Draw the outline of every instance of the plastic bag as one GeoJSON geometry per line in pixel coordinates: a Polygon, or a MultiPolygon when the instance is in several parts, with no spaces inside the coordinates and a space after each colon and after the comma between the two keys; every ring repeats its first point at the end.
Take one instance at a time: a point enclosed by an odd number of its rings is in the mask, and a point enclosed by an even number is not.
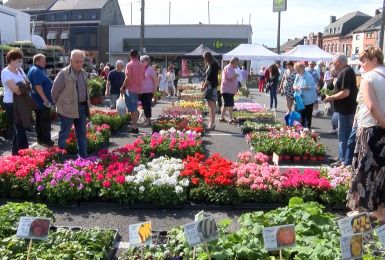
{"type": "Polygon", "coordinates": [[[299,122],[301,120],[301,116],[298,112],[292,111],[292,112],[288,114],[284,117],[286,124],[286,125],[291,126],[293,126],[295,122],[299,122]]]}
{"type": "Polygon", "coordinates": [[[121,96],[117,99],[116,103],[116,107],[117,111],[120,116],[124,116],[126,113],[126,107],[124,95],[119,95],[121,96]]]}
{"type": "Polygon", "coordinates": [[[295,110],[295,111],[300,112],[304,110],[305,109],[305,105],[304,104],[301,96],[301,92],[297,91],[294,94],[295,110]]]}

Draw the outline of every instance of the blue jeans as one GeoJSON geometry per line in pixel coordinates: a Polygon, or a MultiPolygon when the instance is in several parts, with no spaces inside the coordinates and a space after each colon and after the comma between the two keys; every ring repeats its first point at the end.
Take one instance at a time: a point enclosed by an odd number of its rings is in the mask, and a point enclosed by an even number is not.
{"type": "Polygon", "coordinates": [[[339,150],[339,160],[343,162],[345,162],[347,153],[347,143],[350,135],[352,131],[354,117],[354,113],[350,114],[343,114],[339,113],[338,122],[338,130],[339,150]]]}
{"type": "Polygon", "coordinates": [[[22,126],[18,124],[14,124],[13,109],[13,103],[4,103],[4,105],[6,112],[7,119],[12,129],[13,129],[12,134],[13,135],[12,140],[13,138],[12,147],[12,155],[17,155],[19,150],[23,149],[27,149],[29,147],[28,142],[28,140],[26,134],[26,129],[22,126]]]}
{"type": "Polygon", "coordinates": [[[277,87],[271,87],[270,90],[270,108],[273,108],[273,100],[275,104],[274,107],[275,108],[277,108],[277,87]]]}
{"type": "Polygon", "coordinates": [[[346,158],[345,159],[344,164],[347,165],[347,166],[352,164],[353,157],[356,143],[356,139],[357,125],[354,125],[352,129],[351,133],[347,142],[346,158]]]}
{"type": "Polygon", "coordinates": [[[65,149],[66,141],[70,133],[73,124],[75,126],[75,130],[78,146],[78,150],[79,156],[83,158],[87,156],[87,145],[86,128],[87,120],[86,122],[87,114],[87,105],[79,105],[79,118],[74,119],[70,118],[60,115],[61,126],[60,127],[58,144],[60,148],[65,149]]]}
{"type": "Polygon", "coordinates": [[[332,128],[333,130],[338,128],[338,115],[340,115],[336,112],[334,112],[332,116],[331,121],[332,128]]]}

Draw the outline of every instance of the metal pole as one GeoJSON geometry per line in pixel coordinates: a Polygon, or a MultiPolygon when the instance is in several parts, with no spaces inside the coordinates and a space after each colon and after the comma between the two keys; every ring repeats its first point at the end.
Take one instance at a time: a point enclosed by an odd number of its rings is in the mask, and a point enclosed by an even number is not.
{"type": "Polygon", "coordinates": [[[169,24],[171,24],[171,1],[169,1],[169,24]]]}
{"type": "Polygon", "coordinates": [[[208,24],[210,24],[210,3],[208,0],[208,24]]]}
{"type": "Polygon", "coordinates": [[[131,27],[133,24],[133,4],[131,1],[131,27]]]}
{"type": "Polygon", "coordinates": [[[280,34],[281,18],[281,13],[279,10],[278,15],[278,25],[277,40],[277,54],[281,53],[280,52],[280,34]]]}
{"type": "Polygon", "coordinates": [[[249,25],[251,25],[251,12],[249,15],[249,25]]]}
{"type": "Polygon", "coordinates": [[[379,49],[380,47],[381,51],[383,51],[384,43],[384,32],[385,20],[384,22],[385,18],[385,0],[383,1],[382,14],[382,18],[381,25],[380,34],[379,49]]]}
{"type": "Polygon", "coordinates": [[[145,9],[145,0],[141,0],[141,23],[140,40],[140,53],[143,54],[144,48],[144,32],[145,30],[144,25],[145,9]]]}

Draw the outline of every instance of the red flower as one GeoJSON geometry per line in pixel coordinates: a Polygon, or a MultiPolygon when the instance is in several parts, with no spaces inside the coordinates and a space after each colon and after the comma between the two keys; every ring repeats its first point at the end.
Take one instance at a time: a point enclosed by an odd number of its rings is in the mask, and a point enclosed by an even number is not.
{"type": "Polygon", "coordinates": [[[103,182],[103,187],[106,188],[110,188],[111,186],[111,185],[110,181],[107,180],[103,182]]]}
{"type": "Polygon", "coordinates": [[[125,177],[123,176],[117,176],[116,178],[116,182],[120,184],[124,184],[125,180],[125,177]]]}
{"type": "Polygon", "coordinates": [[[104,179],[104,175],[100,173],[98,174],[97,175],[97,180],[100,181],[104,179]]]}
{"type": "Polygon", "coordinates": [[[192,178],[191,181],[192,184],[197,185],[201,182],[200,181],[198,178],[192,178]]]}

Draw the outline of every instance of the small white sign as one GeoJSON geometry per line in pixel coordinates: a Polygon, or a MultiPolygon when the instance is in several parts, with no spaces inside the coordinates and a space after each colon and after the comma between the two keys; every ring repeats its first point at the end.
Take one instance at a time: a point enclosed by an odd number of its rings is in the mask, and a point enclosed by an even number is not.
{"type": "Polygon", "coordinates": [[[194,220],[194,221],[198,221],[203,219],[205,218],[212,217],[212,215],[207,213],[203,211],[201,211],[195,215],[194,220]]]}
{"type": "Polygon", "coordinates": [[[209,242],[218,239],[219,235],[219,234],[215,220],[211,215],[210,217],[204,218],[200,220],[187,224],[184,226],[184,230],[185,234],[188,244],[192,247],[200,244],[209,242]]]}
{"type": "Polygon", "coordinates": [[[341,237],[340,242],[341,249],[342,259],[357,259],[362,257],[363,251],[363,247],[362,243],[363,239],[362,233],[351,235],[341,237]]]}
{"type": "Polygon", "coordinates": [[[278,166],[279,164],[279,155],[274,152],[273,154],[273,158],[272,160],[274,164],[274,165],[278,166]]]}
{"type": "Polygon", "coordinates": [[[134,225],[129,225],[129,239],[130,247],[134,247],[147,245],[151,245],[152,243],[152,229],[151,222],[141,222],[143,223],[132,224],[134,225]]]}
{"type": "Polygon", "coordinates": [[[19,224],[16,235],[17,237],[27,239],[44,240],[48,239],[48,235],[51,223],[51,219],[47,218],[33,217],[21,217],[19,223],[19,224]]]}
{"type": "Polygon", "coordinates": [[[296,246],[296,240],[295,227],[292,223],[291,225],[284,225],[271,227],[267,227],[263,229],[263,236],[265,249],[269,251],[278,250],[283,248],[294,247],[296,246]]]}
{"type": "Polygon", "coordinates": [[[383,245],[385,248],[385,225],[382,225],[382,226],[376,229],[376,232],[380,241],[383,245]]]}
{"type": "Polygon", "coordinates": [[[369,217],[368,213],[363,213],[361,214],[344,218],[338,221],[338,225],[342,236],[351,235],[359,233],[366,233],[372,230],[372,226],[369,217]]]}

